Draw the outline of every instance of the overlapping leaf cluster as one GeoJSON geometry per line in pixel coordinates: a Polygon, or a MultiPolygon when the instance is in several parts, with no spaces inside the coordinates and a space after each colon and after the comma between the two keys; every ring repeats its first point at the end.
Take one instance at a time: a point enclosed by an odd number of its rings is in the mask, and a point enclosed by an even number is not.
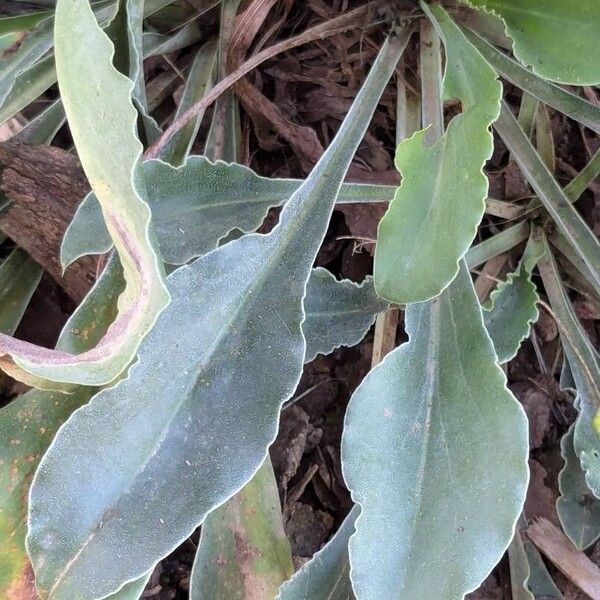
{"type": "MultiPolygon", "coordinates": [[[[0,60],[0,117],[9,118],[58,79],[61,96],[19,135],[24,142],[49,143],[66,116],[80,160],[94,191],[82,203],[66,235],[61,254],[64,267],[84,254],[114,252],[97,284],[66,325],[55,351],[39,348],[11,338],[42,272],[18,249],[0,265],[0,366],[8,373],[35,387],[0,411],[0,596],[58,599],[139,598],[155,564],[204,522],[190,592],[192,598],[349,598],[461,598],[478,586],[509,547],[513,585],[528,590],[548,576],[535,553],[513,536],[527,487],[527,420],[508,388],[500,365],[514,357],[538,315],[538,293],[532,278],[537,265],[558,322],[579,417],[561,444],[565,460],[558,511],[566,533],[582,548],[600,536],[600,440],[593,421],[600,404],[598,357],[576,317],[562,283],[553,247],[570,261],[596,294],[600,289],[600,245],[572,204],[600,169],[598,157],[564,190],[555,182],[541,132],[535,146],[503,100],[500,75],[529,92],[534,112],[545,103],[599,131],[600,110],[556,84],[598,84],[600,67],[587,58],[600,17],[594,2],[548,3],[542,14],[532,2],[468,0],[488,25],[502,20],[518,63],[486,40],[487,27],[468,29],[452,9],[435,2],[406,13],[383,44],[368,76],[333,142],[305,181],[265,179],[238,163],[237,103],[231,92],[217,101],[204,156],[188,156],[202,116],[191,121],[164,145],[162,159],[142,162],[142,150],[162,133],[150,114],[143,78],[142,58],[198,39],[188,24],[171,37],[143,33],[143,19],[170,2],[58,0],[56,10],[4,21],[1,40],[8,45],[25,30],[24,42],[0,60]],[[405,305],[406,341],[370,372],[351,398],[342,439],[342,468],[356,505],[334,538],[292,578],[291,549],[283,533],[275,480],[268,456],[282,410],[295,392],[305,360],[360,341],[388,303],[405,305]],[[396,162],[403,178],[400,188],[343,184],[348,167],[400,57],[417,29],[410,19],[420,21],[423,128],[399,145],[396,162]],[[357,285],[312,267],[335,203],[392,200],[378,232],[374,278],[357,285]],[[492,123],[538,196],[525,207],[490,200],[483,168],[493,152],[492,123]],[[481,306],[468,270],[529,239],[519,265],[481,306]],[[472,248],[484,211],[503,216],[508,211],[521,222],[472,248]],[[268,235],[253,233],[274,206],[283,206],[279,223],[268,235]],[[240,565],[235,551],[241,539],[252,558],[240,565]],[[458,113],[445,123],[444,101],[458,104],[458,113]]],[[[176,114],[181,115],[225,72],[228,41],[239,0],[222,1],[220,40],[200,46],[176,114]]]]}

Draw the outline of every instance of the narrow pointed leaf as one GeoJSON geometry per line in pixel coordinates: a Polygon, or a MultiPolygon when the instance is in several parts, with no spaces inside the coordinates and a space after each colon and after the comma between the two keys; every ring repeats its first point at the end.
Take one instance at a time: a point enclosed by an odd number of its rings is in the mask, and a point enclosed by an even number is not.
{"type": "Polygon", "coordinates": [[[383,91],[409,38],[405,33],[386,42],[338,134],[309,177],[283,208],[278,226],[268,235],[246,235],[173,272],[167,279],[173,300],[139,349],[139,360],[120,383],[99,393],[89,404],[75,412],[63,427],[39,466],[31,491],[28,548],[36,573],[37,584],[43,598],[70,600],[75,597],[102,597],[120,588],[124,582],[141,576],[189,535],[210,512],[234,495],[255,475],[275,437],[281,405],[293,394],[301,373],[306,346],[300,327],[304,317],[302,303],[311,267],[325,233],[339,188],[383,91]],[[73,483],[69,495],[64,495],[64,479],[73,483]]]}
{"type": "Polygon", "coordinates": [[[593,544],[600,536],[600,502],[592,493],[587,486],[585,476],[574,448],[574,427],[572,426],[563,437],[561,441],[561,454],[565,462],[558,479],[560,495],[556,503],[556,508],[563,530],[578,549],[584,550],[593,544]]]}
{"type": "MultiPolygon", "coordinates": [[[[202,156],[190,156],[182,167],[176,168],[158,160],[145,161],[142,166],[147,185],[148,200],[162,255],[169,264],[183,264],[216,248],[221,240],[234,228],[247,233],[256,230],[262,223],[270,208],[284,204],[302,184],[302,180],[264,178],[245,166],[218,161],[214,163],[202,156]]],[[[100,207],[94,195],[90,193],[82,203],[65,234],[61,251],[61,260],[64,269],[82,255],[107,253],[113,244],[104,224],[100,207]]],[[[343,184],[337,202],[387,202],[393,195],[395,187],[363,184],[343,184]]]]}
{"type": "MultiPolygon", "coordinates": [[[[27,505],[29,485],[41,457],[48,447],[58,428],[76,408],[88,401],[93,393],[93,388],[79,387],[72,394],[66,395],[55,392],[32,390],[19,397],[0,410],[0,598],[33,598],[33,574],[25,548],[27,505]]],[[[77,352],[93,346],[114,318],[116,311],[116,301],[123,288],[120,269],[113,259],[94,288],[66,324],[57,345],[59,349],[77,352]]]]}
{"type": "Polygon", "coordinates": [[[595,497],[600,499],[600,436],[594,426],[594,418],[600,406],[600,390],[597,385],[600,380],[600,367],[598,363],[598,356],[577,317],[561,281],[557,264],[548,249],[537,265],[553,311],[556,317],[563,347],[577,392],[574,406],[579,411],[574,428],[574,447],[585,475],[585,481],[595,497]]]}
{"type": "Polygon", "coordinates": [[[355,600],[350,579],[350,569],[348,553],[348,542],[355,529],[355,523],[360,511],[359,507],[355,506],[346,518],[338,530],[325,546],[320,550],[288,581],[282,585],[276,600],[347,600],[355,600]]]}
{"type": "Polygon", "coordinates": [[[518,124],[509,107],[503,102],[500,116],[494,126],[541,201],[561,232],[583,260],[595,278],[596,284],[600,286],[600,244],[584,220],[574,207],[565,193],[549,171],[525,134],[518,124]]]}
{"type": "Polygon", "coordinates": [[[8,374],[43,389],[61,389],[66,384],[100,385],[113,381],[130,363],[140,343],[168,302],[169,297],[162,280],[161,268],[149,236],[150,211],[143,199],[143,181],[137,168],[142,148],[135,134],[137,114],[131,103],[132,83],[114,68],[111,62],[113,47],[99,26],[87,0],[59,0],[56,11],[56,57],[61,97],[82,165],[102,205],[104,218],[122,263],[127,286],[120,300],[118,318],[96,347],[77,356],[68,353],[40,348],[0,334],[0,365],[8,374]],[[90,74],[82,80],[81,73],[90,74]]]}
{"type": "Polygon", "coordinates": [[[535,600],[533,593],[528,589],[527,584],[530,573],[530,567],[524,547],[520,531],[523,519],[519,519],[519,526],[515,531],[513,539],[510,544],[508,550],[509,566],[510,570],[511,596],[512,600],[535,600]]]}
{"type": "Polygon", "coordinates": [[[531,67],[538,76],[565,84],[590,85],[600,83],[600,66],[597,61],[589,59],[597,53],[597,34],[600,27],[600,4],[595,0],[579,0],[575,2],[566,2],[562,0],[546,0],[542,2],[538,0],[465,0],[471,6],[487,10],[502,18],[506,25],[507,34],[513,39],[513,53],[524,64],[531,67]]]}
{"type": "Polygon", "coordinates": [[[306,319],[303,325],[303,331],[307,341],[306,362],[313,360],[318,354],[328,354],[340,346],[353,346],[361,341],[379,313],[387,309],[388,303],[378,298],[371,279],[369,278],[359,285],[348,280],[338,281],[327,269],[317,268],[312,271],[307,287],[307,292],[304,304],[306,319]]]}
{"type": "Polygon", "coordinates": [[[342,442],[342,469],[353,498],[363,508],[350,543],[351,575],[356,597],[387,600],[392,596],[408,600],[428,598],[460,598],[477,587],[497,563],[508,546],[523,505],[528,481],[528,444],[527,419],[520,405],[506,387],[506,381],[483,323],[480,308],[465,264],[455,280],[440,297],[428,303],[408,305],[405,318],[409,341],[393,351],[368,374],[352,397],[347,411],[342,442]]]}
{"type": "Polygon", "coordinates": [[[271,462],[268,458],[246,486],[225,504],[209,514],[202,526],[200,543],[192,571],[190,593],[190,600],[273,600],[281,584],[293,574],[293,566],[291,548],[283,528],[283,521],[277,485],[271,462]]]}
{"type": "Polygon", "coordinates": [[[396,163],[403,176],[402,183],[379,226],[374,271],[376,290],[381,297],[399,304],[424,301],[437,296],[456,276],[460,261],[469,249],[484,213],[488,182],[482,170],[493,149],[493,140],[489,127],[498,115],[502,88],[493,70],[470,43],[441,7],[433,5],[425,9],[431,12],[431,18],[444,42],[447,58],[443,95],[448,99],[460,99],[464,111],[452,119],[444,135],[432,145],[425,146],[426,130],[417,133],[398,147],[396,163]]]}
{"type": "Polygon", "coordinates": [[[484,264],[488,260],[510,250],[527,239],[530,233],[530,227],[528,221],[522,221],[471,247],[468,252],[465,259],[469,268],[472,269],[484,264]]]}
{"type": "Polygon", "coordinates": [[[483,314],[485,327],[492,340],[500,364],[507,362],[515,357],[521,344],[529,335],[531,325],[537,321],[539,314],[537,303],[539,299],[535,285],[531,280],[533,269],[545,251],[544,244],[531,238],[520,264],[516,271],[508,274],[506,281],[502,282],[490,295],[490,306],[484,308],[483,314]]]}
{"type": "Polygon", "coordinates": [[[66,116],[60,98],[51,104],[43,111],[33,119],[20,131],[13,138],[24,144],[50,144],[58,131],[62,127],[66,120],[66,116]]]}

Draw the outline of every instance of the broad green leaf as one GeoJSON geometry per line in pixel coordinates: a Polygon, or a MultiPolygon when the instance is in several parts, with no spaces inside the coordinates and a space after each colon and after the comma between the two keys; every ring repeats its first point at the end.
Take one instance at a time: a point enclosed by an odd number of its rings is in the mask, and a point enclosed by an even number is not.
{"type": "Polygon", "coordinates": [[[500,283],[490,296],[490,306],[484,307],[483,316],[486,329],[491,338],[500,364],[508,362],[515,357],[521,344],[529,335],[531,325],[537,321],[539,315],[537,304],[539,298],[535,285],[531,280],[533,269],[545,251],[544,245],[531,237],[519,266],[515,272],[508,274],[506,281],[500,283]]]}
{"type": "Polygon", "coordinates": [[[489,126],[497,118],[502,88],[494,71],[471,45],[441,7],[424,5],[444,42],[447,58],[444,80],[444,98],[461,100],[463,112],[452,119],[444,135],[432,145],[425,145],[426,130],[417,133],[397,147],[396,164],[403,176],[401,185],[379,225],[374,271],[376,292],[383,298],[399,304],[422,301],[435,297],[451,282],[458,272],[459,262],[465,255],[475,236],[478,225],[484,213],[488,182],[482,170],[493,149],[493,141],[489,126]]]}
{"type": "MultiPolygon", "coordinates": [[[[216,57],[217,45],[215,41],[210,41],[199,48],[188,75],[185,87],[174,118],[175,120],[195,103],[200,100],[213,84],[213,74],[216,57]]],[[[196,136],[205,112],[201,112],[171,138],[161,153],[161,159],[176,167],[185,163],[196,136]]]]}
{"type": "Polygon", "coordinates": [[[134,581],[125,584],[122,589],[103,600],[139,600],[142,598],[142,594],[151,576],[152,572],[149,572],[144,576],[134,581]]]}
{"type": "Polygon", "coordinates": [[[594,131],[600,134],[600,107],[595,105],[558,85],[541,79],[508,56],[499,51],[482,38],[470,31],[464,31],[469,40],[480,52],[484,57],[502,76],[515,85],[550,106],[585,125],[594,131]]]}
{"type": "MultiPolygon", "coordinates": [[[[231,499],[209,515],[203,525],[200,547],[193,572],[191,597],[212,599],[255,598],[249,591],[258,587],[260,598],[271,599],[274,595],[272,584],[279,578],[275,591],[287,576],[281,579],[282,570],[283,542],[276,543],[282,531],[282,520],[276,483],[272,473],[271,461],[269,457],[251,481],[231,499]],[[240,549],[238,537],[244,542],[240,549]]],[[[358,343],[374,320],[377,312],[387,308],[387,303],[377,299],[370,279],[358,285],[346,280],[339,281],[328,271],[322,268],[312,269],[303,306],[307,317],[302,326],[307,343],[305,362],[312,360],[319,353],[328,354],[341,345],[349,346],[358,343]]],[[[351,584],[346,576],[348,590],[351,584]]],[[[288,546],[286,552],[291,553],[288,546]]]]}
{"type": "Polygon", "coordinates": [[[592,85],[600,83],[600,66],[596,60],[589,59],[597,54],[597,34],[600,27],[600,4],[595,0],[579,0],[575,2],[566,2],[562,0],[465,0],[471,6],[489,11],[503,19],[506,25],[506,31],[513,41],[513,53],[524,64],[531,67],[538,76],[565,84],[582,85],[592,85]]]}
{"type": "Polygon", "coordinates": [[[82,165],[101,204],[105,221],[122,264],[127,285],[119,301],[119,313],[114,323],[95,348],[76,356],[68,353],[36,347],[0,334],[0,364],[7,373],[32,385],[46,389],[61,389],[66,384],[100,385],[113,381],[131,362],[140,343],[170,299],[162,279],[162,267],[152,246],[149,233],[150,211],[144,200],[143,180],[137,168],[142,148],[135,134],[137,114],[131,102],[132,82],[116,71],[111,62],[113,47],[98,25],[87,0],[59,0],[56,11],[55,50],[61,97],[82,165]],[[82,80],[81,73],[90,74],[82,80]]]}
{"type": "MultiPolygon", "coordinates": [[[[303,180],[271,179],[259,176],[246,166],[219,162],[214,163],[202,156],[190,156],[182,167],[175,168],[159,160],[145,161],[142,166],[147,185],[148,203],[152,210],[152,218],[164,259],[170,264],[183,264],[216,248],[232,229],[238,229],[246,233],[254,231],[261,225],[270,208],[283,204],[302,186],[303,180]]],[[[104,224],[100,207],[94,195],[89,194],[82,203],[65,234],[61,251],[61,261],[64,269],[80,256],[109,252],[112,242],[104,224]]],[[[391,186],[378,186],[363,184],[343,184],[337,202],[389,201],[395,189],[391,186]]]]}
{"type": "Polygon", "coordinates": [[[339,132],[309,177],[282,210],[279,223],[268,235],[246,235],[173,272],[167,279],[172,302],[140,347],[138,360],[125,379],[95,396],[90,403],[75,412],[63,427],[38,468],[30,496],[28,549],[33,561],[38,588],[43,598],[70,600],[75,597],[103,597],[148,571],[157,561],[190,535],[209,513],[229,499],[252,478],[266,457],[268,447],[275,439],[280,408],[293,392],[301,375],[306,345],[301,329],[304,313],[302,304],[312,264],[323,239],[342,180],[367,127],[381,95],[409,38],[408,32],[386,41],[339,132]],[[63,492],[66,479],[72,487],[67,497],[63,492]]]}
{"type": "MultiPolygon", "coordinates": [[[[32,390],[21,396],[0,410],[0,598],[33,598],[32,571],[25,549],[27,505],[29,485],[41,457],[47,449],[59,426],[66,420],[73,410],[89,400],[93,392],[93,388],[79,387],[72,394],[66,395],[55,392],[32,390]]],[[[93,346],[114,318],[116,311],[116,301],[123,288],[120,268],[114,258],[96,285],[65,326],[56,347],[66,351],[79,352],[93,346]]]]}
{"type": "Polygon", "coordinates": [[[191,575],[190,600],[273,600],[281,584],[292,575],[294,571],[290,544],[285,534],[277,485],[271,462],[268,457],[250,482],[225,504],[209,514],[202,526],[200,543],[191,575]]]}
{"type": "Polygon", "coordinates": [[[350,578],[350,568],[348,554],[348,542],[350,537],[354,532],[356,520],[360,512],[359,507],[355,506],[346,518],[338,530],[328,543],[320,550],[288,581],[282,585],[276,600],[354,600],[355,596],[352,589],[350,578]]]}
{"type": "Polygon", "coordinates": [[[371,278],[366,279],[360,285],[348,280],[338,281],[327,269],[317,268],[312,271],[308,282],[304,308],[306,315],[303,330],[307,343],[305,361],[309,362],[319,354],[328,354],[340,346],[353,346],[361,341],[373,323],[378,313],[388,309],[388,303],[377,297],[371,278]]]}
{"type": "Polygon", "coordinates": [[[428,303],[408,305],[405,318],[409,341],[393,351],[371,371],[356,390],[348,406],[342,440],[342,464],[344,476],[353,498],[363,509],[350,542],[351,577],[357,598],[382,599],[460,598],[476,588],[498,562],[511,541],[527,490],[528,421],[520,405],[506,387],[506,378],[497,363],[494,349],[485,329],[478,301],[464,261],[457,277],[441,296],[428,303]]]}
{"type": "Polygon", "coordinates": [[[500,116],[495,124],[495,128],[536,193],[545,208],[569,243],[585,263],[595,280],[596,285],[600,286],[600,244],[595,236],[550,172],[523,131],[519,126],[509,107],[503,102],[500,116]]]}
{"type": "Polygon", "coordinates": [[[600,367],[598,363],[598,356],[577,317],[561,281],[557,265],[548,248],[545,254],[537,265],[554,314],[558,324],[563,347],[577,391],[574,407],[579,411],[574,428],[574,447],[585,475],[585,481],[596,498],[600,498],[600,436],[594,426],[594,419],[600,406],[600,390],[597,385],[600,380],[600,367]]]}
{"type": "Polygon", "coordinates": [[[17,248],[0,264],[0,332],[10,335],[14,333],[43,274],[43,269],[21,249],[17,248]]]}
{"type": "Polygon", "coordinates": [[[565,462],[558,479],[559,489],[561,494],[556,503],[556,509],[563,529],[569,538],[578,549],[583,550],[592,545],[600,536],[600,502],[592,493],[587,486],[585,476],[574,448],[574,427],[572,426],[561,440],[561,454],[565,462]]]}

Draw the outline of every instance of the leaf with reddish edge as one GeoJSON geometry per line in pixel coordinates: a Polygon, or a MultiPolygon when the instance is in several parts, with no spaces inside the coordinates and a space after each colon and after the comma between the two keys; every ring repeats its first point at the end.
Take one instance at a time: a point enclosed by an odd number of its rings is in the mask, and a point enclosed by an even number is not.
{"type": "Polygon", "coordinates": [[[150,232],[150,211],[145,201],[145,184],[139,167],[142,146],[135,134],[137,115],[131,101],[132,83],[112,66],[113,46],[98,24],[87,0],[62,0],[57,3],[55,35],[56,63],[62,100],[82,166],[101,204],[104,219],[122,264],[127,285],[120,299],[117,317],[97,346],[80,354],[43,348],[0,334],[0,367],[13,377],[41,389],[70,391],[75,385],[103,385],[114,381],[127,367],[135,356],[139,345],[169,301],[169,295],[163,282],[162,265],[153,247],[150,232]]]}

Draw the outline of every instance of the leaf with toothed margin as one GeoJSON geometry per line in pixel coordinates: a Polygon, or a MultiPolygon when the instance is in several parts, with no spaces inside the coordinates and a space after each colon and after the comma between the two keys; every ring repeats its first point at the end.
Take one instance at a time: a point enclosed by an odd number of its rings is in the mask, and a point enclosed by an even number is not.
{"type": "Polygon", "coordinates": [[[339,132],[313,171],[282,210],[279,223],[268,235],[251,234],[236,240],[173,272],[167,279],[172,302],[140,347],[138,361],[118,384],[99,393],[65,423],[40,464],[31,489],[27,544],[41,597],[53,600],[70,600],[77,597],[103,597],[120,588],[123,583],[141,576],[189,535],[211,511],[229,499],[255,475],[276,435],[280,408],[293,393],[301,375],[306,345],[301,329],[304,313],[302,304],[312,264],[323,239],[339,188],[389,79],[409,39],[408,31],[386,41],[339,132]],[[64,494],[64,481],[69,481],[70,493],[64,494]]]}
{"type": "Polygon", "coordinates": [[[401,304],[424,301],[439,295],[458,273],[459,262],[468,251],[484,213],[488,182],[482,170],[493,149],[493,139],[489,127],[499,114],[502,87],[493,70],[439,5],[423,5],[444,43],[447,58],[443,86],[445,99],[460,99],[463,112],[451,120],[444,135],[431,146],[425,146],[426,129],[399,144],[395,162],[403,177],[402,183],[379,225],[374,268],[375,286],[379,295],[389,301],[401,304]]]}
{"type": "Polygon", "coordinates": [[[574,428],[574,447],[585,476],[585,482],[596,498],[600,499],[600,436],[594,427],[594,419],[600,407],[600,371],[599,358],[575,312],[562,282],[556,262],[548,247],[548,243],[545,239],[546,253],[537,265],[553,312],[559,326],[559,331],[563,347],[577,393],[574,405],[578,412],[574,428]]]}
{"type": "Polygon", "coordinates": [[[355,600],[350,579],[350,568],[348,556],[348,543],[350,536],[354,533],[355,523],[360,511],[359,507],[355,506],[348,515],[338,530],[327,544],[296,572],[293,577],[282,585],[276,600],[355,600]]]}
{"type": "Polygon", "coordinates": [[[162,266],[152,246],[149,229],[150,211],[144,200],[144,182],[138,168],[142,147],[135,133],[137,114],[131,102],[132,83],[115,69],[111,63],[113,47],[99,26],[87,0],[59,0],[56,10],[55,39],[56,63],[62,100],[82,166],[102,206],[103,216],[122,264],[127,285],[120,299],[117,318],[97,346],[79,355],[42,348],[0,334],[0,367],[13,377],[42,389],[68,389],[75,384],[100,385],[113,381],[125,370],[135,355],[139,345],[169,301],[169,296],[162,279],[162,266]]]}
{"type": "MultiPolygon", "coordinates": [[[[41,457],[48,447],[58,428],[76,408],[87,402],[94,392],[93,388],[81,386],[68,395],[48,391],[32,390],[22,395],[0,410],[0,598],[31,598],[33,575],[25,548],[27,505],[29,485],[41,457]]],[[[58,349],[74,352],[80,352],[94,345],[115,317],[117,299],[123,288],[122,276],[118,261],[113,258],[98,282],[66,324],[57,344],[58,349]]]]}
{"type": "Polygon", "coordinates": [[[307,342],[305,362],[313,360],[318,354],[328,354],[340,346],[353,346],[361,341],[373,323],[378,313],[387,309],[389,304],[376,295],[371,278],[367,278],[360,285],[348,280],[338,281],[330,272],[322,268],[317,268],[312,271],[308,283],[304,307],[306,314],[306,320],[302,326],[307,342]]]}
{"type": "Polygon", "coordinates": [[[490,12],[503,19],[506,26],[506,32],[513,41],[513,50],[516,57],[524,64],[531,67],[537,76],[565,84],[582,85],[592,85],[600,83],[600,61],[589,58],[597,55],[597,39],[600,28],[600,4],[595,0],[579,0],[572,2],[561,0],[462,0],[467,4],[490,12]]]}
{"type": "Polygon", "coordinates": [[[484,327],[481,310],[464,260],[457,278],[439,297],[429,302],[408,305],[405,317],[409,341],[392,351],[366,377],[354,393],[347,409],[342,439],[342,470],[353,499],[362,507],[350,545],[351,578],[356,596],[372,600],[442,598],[460,598],[477,587],[501,558],[513,536],[515,525],[523,506],[528,482],[528,430],[525,412],[507,388],[505,375],[497,364],[493,345],[484,327]]]}
{"type": "Polygon", "coordinates": [[[600,500],[594,497],[586,483],[585,476],[574,448],[574,428],[572,425],[561,440],[561,454],[564,460],[564,465],[559,475],[558,480],[560,495],[556,503],[556,510],[564,532],[579,550],[584,550],[593,544],[600,536],[600,500]]]}
{"type": "MultiPolygon", "coordinates": [[[[202,156],[189,156],[181,167],[177,168],[158,160],[145,161],[142,166],[147,185],[148,200],[162,255],[167,263],[178,265],[183,264],[216,248],[232,229],[238,229],[245,233],[255,231],[262,223],[270,208],[282,205],[302,184],[302,180],[265,178],[258,175],[246,166],[218,161],[214,163],[202,156]]],[[[90,193],[79,207],[65,234],[61,250],[61,262],[64,269],[77,259],[88,254],[100,254],[110,251],[112,241],[105,227],[100,207],[94,195],[90,193]]],[[[359,202],[363,201],[386,202],[393,196],[395,187],[363,184],[343,184],[337,202],[359,202]]]]}
{"type": "Polygon", "coordinates": [[[516,271],[508,274],[506,281],[500,283],[490,296],[490,305],[483,307],[484,324],[492,340],[500,364],[506,363],[516,356],[521,344],[529,335],[531,325],[537,321],[539,314],[537,303],[539,298],[535,284],[531,280],[533,269],[545,251],[543,244],[531,236],[520,263],[516,271]]]}

